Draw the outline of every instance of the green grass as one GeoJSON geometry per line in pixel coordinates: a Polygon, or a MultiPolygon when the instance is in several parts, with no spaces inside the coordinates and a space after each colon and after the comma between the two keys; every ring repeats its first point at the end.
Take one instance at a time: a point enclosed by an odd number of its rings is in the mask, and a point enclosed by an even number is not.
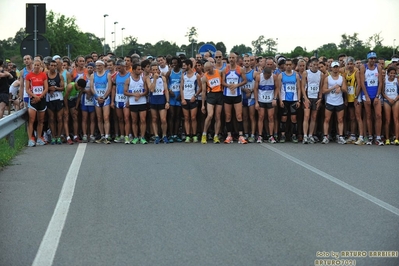
{"type": "Polygon", "coordinates": [[[8,143],[8,139],[6,138],[0,139],[0,168],[5,167],[3,166],[9,165],[10,162],[18,153],[20,151],[26,146],[28,139],[27,137],[27,133],[24,125],[23,125],[14,131],[14,148],[11,148],[8,143]]]}

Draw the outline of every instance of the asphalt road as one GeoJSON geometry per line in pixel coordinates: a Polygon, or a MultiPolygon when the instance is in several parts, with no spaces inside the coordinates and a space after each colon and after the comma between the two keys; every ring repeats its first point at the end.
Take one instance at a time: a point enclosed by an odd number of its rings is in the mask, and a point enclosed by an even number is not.
{"type": "Polygon", "coordinates": [[[326,145],[278,144],[218,145],[182,144],[155,145],[91,144],[52,146],[27,148],[14,160],[12,165],[0,171],[0,265],[227,265],[318,265],[320,259],[332,260],[332,251],[339,253],[341,262],[359,265],[384,266],[399,265],[399,200],[398,147],[340,145],[333,143],[326,145]],[[392,255],[392,258],[376,258],[368,251],[396,251],[378,255],[392,255]],[[355,256],[365,253],[340,253],[343,251],[366,251],[366,257],[355,256]]]}

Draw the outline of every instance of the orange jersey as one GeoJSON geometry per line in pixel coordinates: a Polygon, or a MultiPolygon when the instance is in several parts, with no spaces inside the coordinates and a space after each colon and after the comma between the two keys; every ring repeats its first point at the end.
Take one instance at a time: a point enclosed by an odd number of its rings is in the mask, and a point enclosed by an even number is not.
{"type": "Polygon", "coordinates": [[[214,73],[213,75],[209,75],[206,71],[205,76],[207,79],[207,92],[222,92],[221,82],[221,78],[219,72],[219,70],[215,69],[214,68],[214,73]]]}

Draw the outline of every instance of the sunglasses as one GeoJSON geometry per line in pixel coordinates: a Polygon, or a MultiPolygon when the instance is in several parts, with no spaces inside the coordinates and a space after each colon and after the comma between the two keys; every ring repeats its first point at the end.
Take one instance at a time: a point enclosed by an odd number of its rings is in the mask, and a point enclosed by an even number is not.
{"type": "Polygon", "coordinates": [[[222,56],[215,56],[215,58],[222,58],[222,56]]]}

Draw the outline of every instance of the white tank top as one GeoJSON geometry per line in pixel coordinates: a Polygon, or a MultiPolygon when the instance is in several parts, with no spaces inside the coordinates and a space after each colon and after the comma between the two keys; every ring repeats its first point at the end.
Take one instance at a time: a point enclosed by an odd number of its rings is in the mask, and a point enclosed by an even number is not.
{"type": "Polygon", "coordinates": [[[258,89],[258,102],[265,103],[271,103],[274,97],[274,95],[275,87],[273,74],[271,75],[269,79],[265,79],[265,78],[263,73],[260,73],[260,79],[258,89]]]}
{"type": "Polygon", "coordinates": [[[385,81],[385,95],[389,98],[393,100],[398,96],[398,81],[396,77],[394,80],[395,81],[389,81],[387,78],[385,81]]]}
{"type": "MultiPolygon", "coordinates": [[[[144,82],[142,77],[140,76],[138,81],[136,81],[130,76],[129,88],[128,92],[131,93],[144,93],[144,82]]],[[[146,104],[146,96],[142,96],[136,101],[135,97],[133,96],[129,96],[129,104],[132,105],[137,105],[146,104]]]]}
{"type": "MultiPolygon", "coordinates": [[[[331,92],[326,95],[326,103],[327,103],[334,106],[338,106],[344,104],[344,101],[342,91],[339,94],[335,93],[335,90],[332,90],[331,92]]],[[[329,76],[328,77],[328,88],[330,88],[336,85],[338,85],[342,87],[343,81],[343,79],[341,75],[338,76],[338,79],[333,79],[331,75],[329,76]]]]}
{"type": "Polygon", "coordinates": [[[315,99],[319,98],[318,97],[319,92],[320,88],[321,73],[318,69],[314,74],[311,70],[307,70],[307,94],[308,98],[315,99]]]}

